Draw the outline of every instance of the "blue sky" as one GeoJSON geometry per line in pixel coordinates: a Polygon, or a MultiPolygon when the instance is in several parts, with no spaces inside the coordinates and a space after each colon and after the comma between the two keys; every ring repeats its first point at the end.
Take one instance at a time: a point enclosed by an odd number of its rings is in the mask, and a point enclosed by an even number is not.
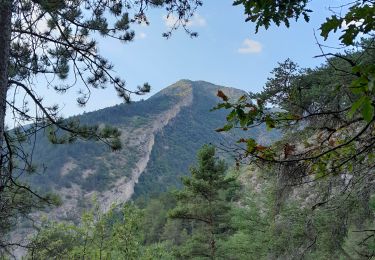
{"type": "MultiPolygon", "coordinates": [[[[290,28],[272,26],[269,30],[262,29],[255,35],[255,25],[245,22],[242,6],[232,6],[232,0],[206,0],[193,19],[190,25],[191,30],[199,32],[199,37],[192,39],[182,30],[174,32],[173,36],[168,40],[162,37],[162,33],[168,31],[168,20],[164,18],[165,12],[161,9],[150,10],[149,14],[150,26],[135,26],[136,37],[133,42],[125,44],[107,38],[99,40],[99,51],[114,64],[116,73],[126,80],[128,88],[133,88],[146,82],[150,83],[152,87],[151,93],[143,97],[132,96],[134,100],[146,98],[180,79],[203,80],[220,85],[228,86],[250,91],[260,91],[271,71],[281,61],[290,58],[303,67],[313,67],[321,64],[324,60],[312,57],[321,53],[314,39],[314,29],[319,40],[323,42],[318,30],[320,25],[330,13],[328,9],[327,2],[333,6],[343,1],[336,0],[329,1],[319,0],[314,0],[310,8],[314,10],[309,24],[302,21],[292,23],[290,28]]],[[[121,103],[114,90],[110,87],[104,90],[94,90],[91,99],[85,108],[81,108],[74,102],[79,86],[63,96],[54,94],[50,91],[45,93],[50,103],[60,103],[63,107],[62,114],[66,116],[91,111],[121,103]]],[[[326,44],[337,45],[335,38],[326,44]]]]}

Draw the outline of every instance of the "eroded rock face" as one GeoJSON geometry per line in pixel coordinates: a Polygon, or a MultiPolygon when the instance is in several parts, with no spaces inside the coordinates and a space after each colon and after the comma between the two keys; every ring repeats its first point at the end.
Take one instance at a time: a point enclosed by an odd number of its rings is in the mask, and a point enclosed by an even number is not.
{"type": "Polygon", "coordinates": [[[167,125],[178,115],[182,108],[192,105],[193,99],[192,90],[191,85],[184,94],[184,95],[180,102],[179,102],[170,109],[165,112],[154,119],[148,131],[138,138],[138,143],[141,155],[132,172],[130,178],[123,177],[116,182],[113,189],[106,191],[101,194],[100,201],[101,206],[104,211],[108,210],[113,203],[118,204],[128,201],[134,193],[134,187],[143,171],[145,170],[151,154],[155,141],[155,135],[162,130],[167,125]]]}
{"type": "MultiPolygon", "coordinates": [[[[70,219],[74,218],[74,213],[78,214],[82,209],[81,201],[90,202],[95,195],[103,212],[109,210],[112,204],[120,204],[129,200],[134,192],[134,188],[140,176],[145,169],[149,160],[155,141],[155,135],[162,130],[166,126],[178,115],[182,108],[191,106],[193,102],[192,85],[184,83],[185,84],[176,84],[171,86],[172,90],[166,92],[164,95],[174,96],[178,97],[177,102],[168,109],[159,114],[148,119],[148,122],[141,128],[135,128],[130,126],[120,127],[123,134],[121,138],[126,147],[121,151],[107,155],[111,157],[111,162],[102,156],[97,157],[96,160],[101,160],[108,163],[114,163],[111,167],[116,168],[120,168],[129,160],[125,150],[131,148],[137,152],[137,158],[130,173],[124,172],[123,176],[110,184],[110,188],[102,192],[94,191],[87,192],[78,185],[75,184],[68,188],[60,188],[56,191],[63,199],[64,204],[48,213],[49,218],[54,219],[70,219]]],[[[69,170],[77,167],[77,162],[69,161],[62,166],[61,174],[65,175],[69,173],[69,170]]],[[[86,179],[96,171],[95,167],[82,171],[82,177],[86,179]]]]}

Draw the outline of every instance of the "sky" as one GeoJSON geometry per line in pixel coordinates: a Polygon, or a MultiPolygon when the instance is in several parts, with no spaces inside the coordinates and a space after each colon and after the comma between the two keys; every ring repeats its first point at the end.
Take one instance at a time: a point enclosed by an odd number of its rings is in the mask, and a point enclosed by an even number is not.
{"type": "MultiPolygon", "coordinates": [[[[309,24],[302,21],[292,22],[290,27],[272,25],[268,30],[262,29],[255,35],[255,24],[245,22],[243,6],[232,6],[233,0],[205,0],[203,6],[197,10],[196,15],[189,24],[191,30],[198,32],[199,36],[192,39],[183,30],[175,31],[170,39],[163,38],[162,33],[167,31],[172,19],[166,19],[164,9],[154,9],[148,11],[150,26],[138,25],[133,26],[136,36],[133,42],[124,44],[108,38],[99,38],[99,52],[109,60],[114,66],[115,73],[125,80],[128,88],[133,89],[147,81],[152,87],[150,94],[140,97],[132,96],[133,100],[146,99],[166,87],[181,79],[202,80],[216,84],[254,92],[260,91],[270,75],[270,71],[279,63],[290,57],[302,67],[315,67],[324,62],[323,58],[313,58],[321,53],[314,37],[314,30],[319,41],[328,45],[337,46],[338,42],[334,37],[330,38],[330,42],[324,42],[319,35],[319,26],[331,13],[328,8],[328,3],[332,6],[338,5],[343,2],[339,0],[315,0],[309,5],[313,11],[309,24]]],[[[104,90],[94,90],[90,100],[84,108],[78,106],[75,101],[79,87],[79,82],[77,87],[63,95],[55,94],[50,90],[44,90],[40,85],[40,94],[50,104],[57,103],[62,106],[62,115],[69,116],[95,110],[121,103],[121,99],[117,97],[114,89],[110,86],[104,90]]]]}

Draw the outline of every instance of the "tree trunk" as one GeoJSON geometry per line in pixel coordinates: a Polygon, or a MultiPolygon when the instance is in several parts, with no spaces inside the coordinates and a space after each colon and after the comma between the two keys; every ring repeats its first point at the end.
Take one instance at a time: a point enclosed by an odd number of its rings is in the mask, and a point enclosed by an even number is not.
{"type": "Polygon", "coordinates": [[[211,234],[210,245],[211,253],[210,251],[210,256],[211,260],[215,260],[216,248],[216,242],[214,238],[214,236],[215,235],[211,234]]]}
{"type": "MultiPolygon", "coordinates": [[[[12,4],[12,0],[0,0],[0,137],[1,159],[4,153],[3,149],[4,143],[5,124],[6,106],[6,101],[8,86],[8,67],[10,55],[11,31],[12,4]]],[[[0,160],[0,193],[3,183],[3,169],[4,165],[2,160],[0,160]]]]}
{"type": "Polygon", "coordinates": [[[209,222],[210,230],[210,258],[211,260],[215,260],[216,250],[216,244],[214,230],[214,222],[212,216],[210,218],[210,224],[209,222]]]}

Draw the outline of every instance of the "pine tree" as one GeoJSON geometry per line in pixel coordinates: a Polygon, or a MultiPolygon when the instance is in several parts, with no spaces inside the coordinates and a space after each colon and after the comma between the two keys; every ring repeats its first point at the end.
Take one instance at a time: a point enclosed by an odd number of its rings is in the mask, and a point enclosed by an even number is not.
{"type": "Polygon", "coordinates": [[[50,89],[62,94],[75,88],[78,93],[77,100],[78,105],[83,106],[89,101],[92,91],[112,86],[124,101],[129,102],[131,94],[142,94],[149,91],[150,86],[146,83],[136,89],[132,89],[125,85],[125,81],[114,74],[113,66],[98,50],[97,38],[101,36],[118,40],[125,43],[133,40],[135,34],[131,26],[138,23],[149,24],[145,11],[152,7],[164,7],[168,14],[179,18],[174,29],[180,25],[184,27],[198,6],[202,4],[200,0],[147,1],[111,0],[106,1],[90,0],[0,0],[0,170],[0,255],[10,244],[5,235],[21,215],[27,215],[36,205],[40,206],[44,202],[51,202],[50,198],[36,193],[26,184],[20,182],[20,175],[34,172],[35,168],[32,163],[32,154],[23,148],[32,143],[37,132],[44,132],[51,142],[57,144],[70,143],[78,139],[103,142],[113,149],[117,149],[121,147],[119,130],[109,126],[89,126],[80,124],[76,119],[63,119],[58,104],[50,105],[48,100],[42,98],[41,88],[50,89]],[[10,114],[12,131],[7,131],[5,123],[5,115],[10,114]],[[33,199],[21,199],[22,195],[33,199]]]}
{"type": "Polygon", "coordinates": [[[180,251],[182,256],[203,256],[212,259],[216,258],[218,244],[218,240],[224,233],[228,231],[228,214],[231,208],[228,199],[230,192],[235,185],[235,178],[226,176],[226,166],[223,160],[218,160],[215,156],[215,148],[206,144],[198,153],[198,165],[190,169],[191,173],[191,177],[186,177],[182,179],[184,187],[183,190],[176,192],[177,206],[169,214],[172,219],[182,219],[191,221],[194,225],[191,234],[191,238],[180,251]]]}

